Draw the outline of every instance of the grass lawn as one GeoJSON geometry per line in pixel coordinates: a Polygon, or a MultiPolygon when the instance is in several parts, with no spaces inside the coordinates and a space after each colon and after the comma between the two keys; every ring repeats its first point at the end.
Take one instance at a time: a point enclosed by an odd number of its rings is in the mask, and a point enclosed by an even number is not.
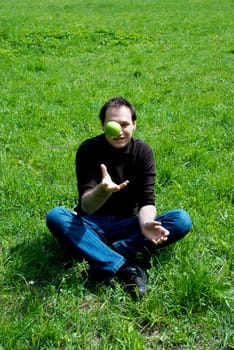
{"type": "Polygon", "coordinates": [[[1,66],[0,141],[1,236],[0,247],[0,350],[79,349],[99,350],[205,349],[209,350],[234,349],[233,322],[233,104],[233,21],[234,13],[232,0],[88,0],[40,0],[0,1],[0,62],[1,66]],[[134,302],[118,282],[115,290],[89,282],[87,263],[70,259],[45,227],[45,215],[53,206],[62,205],[71,208],[75,206],[77,199],[75,172],[75,151],[82,141],[101,132],[98,117],[99,109],[108,98],[115,95],[123,95],[137,108],[138,122],[135,136],[143,139],[152,145],[155,154],[157,171],[156,195],[158,212],[178,207],[186,209],[193,217],[193,231],[183,240],[152,257],[150,273],[150,290],[143,300],[134,302]]]}

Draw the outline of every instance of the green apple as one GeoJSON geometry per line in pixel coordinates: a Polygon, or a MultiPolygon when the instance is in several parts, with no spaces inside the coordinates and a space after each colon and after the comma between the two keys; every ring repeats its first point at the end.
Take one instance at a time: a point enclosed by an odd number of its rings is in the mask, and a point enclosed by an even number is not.
{"type": "Polygon", "coordinates": [[[119,123],[114,121],[109,121],[111,122],[107,122],[105,126],[104,131],[106,135],[107,136],[111,138],[114,138],[119,136],[121,131],[121,127],[119,123]]]}

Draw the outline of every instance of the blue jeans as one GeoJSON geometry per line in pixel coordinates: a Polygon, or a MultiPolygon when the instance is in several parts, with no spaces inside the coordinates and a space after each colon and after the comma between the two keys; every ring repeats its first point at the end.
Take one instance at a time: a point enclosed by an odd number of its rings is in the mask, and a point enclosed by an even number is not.
{"type": "Polygon", "coordinates": [[[52,234],[62,241],[67,242],[73,246],[77,252],[82,254],[89,262],[93,267],[103,272],[111,274],[115,274],[126,261],[134,257],[138,253],[147,250],[151,251],[160,247],[160,248],[175,242],[181,239],[191,230],[192,224],[191,218],[186,211],[179,209],[168,211],[161,215],[157,216],[156,220],[161,222],[162,226],[166,228],[170,233],[167,241],[159,246],[155,246],[146,238],[142,235],[137,217],[121,218],[113,216],[102,217],[85,215],[83,216],[77,216],[74,212],[63,207],[54,207],[48,214],[46,218],[47,225],[52,234]]]}

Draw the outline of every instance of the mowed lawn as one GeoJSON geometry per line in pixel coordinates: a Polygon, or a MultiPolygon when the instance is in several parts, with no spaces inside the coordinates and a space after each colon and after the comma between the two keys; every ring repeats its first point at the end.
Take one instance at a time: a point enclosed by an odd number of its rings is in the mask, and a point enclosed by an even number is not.
{"type": "Polygon", "coordinates": [[[0,124],[0,186],[1,193],[0,230],[0,350],[44,349],[135,350],[167,349],[208,350],[234,349],[233,328],[233,86],[233,25],[234,9],[232,0],[88,0],[40,0],[0,1],[0,63],[1,67],[0,124]],[[77,203],[77,187],[75,175],[75,153],[81,141],[102,132],[98,117],[99,109],[108,98],[115,95],[123,95],[136,107],[138,120],[135,136],[151,144],[155,153],[157,173],[155,189],[158,212],[178,207],[186,209],[193,218],[193,230],[184,240],[159,252],[151,260],[149,293],[141,300],[134,301],[117,281],[114,290],[91,282],[87,263],[70,257],[48,231],[45,224],[46,213],[53,207],[61,204],[72,209],[77,203]]]}

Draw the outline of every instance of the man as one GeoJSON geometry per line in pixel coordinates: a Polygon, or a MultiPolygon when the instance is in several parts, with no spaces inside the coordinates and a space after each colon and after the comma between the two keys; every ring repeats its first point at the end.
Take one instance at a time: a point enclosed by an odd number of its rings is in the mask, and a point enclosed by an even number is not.
{"type": "Polygon", "coordinates": [[[152,149],[148,144],[132,136],[136,128],[136,113],[134,107],[125,99],[121,97],[114,97],[107,101],[101,109],[99,116],[103,131],[107,122],[114,121],[120,124],[121,131],[118,137],[114,138],[109,137],[104,133],[83,142],[78,149],[76,156],[76,169],[79,198],[78,206],[72,211],[59,206],[53,209],[47,214],[47,225],[52,234],[71,245],[88,260],[96,275],[101,277],[104,282],[112,283],[114,276],[123,281],[140,297],[144,295],[147,289],[147,273],[142,267],[135,265],[133,261],[137,254],[146,251],[153,253],[156,249],[175,242],[185,236],[191,229],[192,225],[190,217],[184,210],[179,209],[169,211],[157,217],[154,192],[155,164],[152,149]]]}

